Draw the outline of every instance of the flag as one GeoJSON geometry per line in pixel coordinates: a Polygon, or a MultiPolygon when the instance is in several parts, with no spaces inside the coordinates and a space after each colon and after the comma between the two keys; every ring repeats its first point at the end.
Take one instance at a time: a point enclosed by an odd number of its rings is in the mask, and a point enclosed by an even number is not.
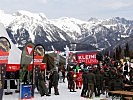
{"type": "Polygon", "coordinates": [[[21,56],[20,69],[20,83],[21,83],[23,79],[24,81],[24,77],[26,72],[29,65],[33,60],[34,44],[32,43],[27,43],[23,49],[21,56]]]}
{"type": "Polygon", "coordinates": [[[0,100],[2,100],[3,96],[3,92],[5,80],[6,72],[6,65],[8,62],[8,58],[11,47],[11,45],[9,41],[6,37],[0,37],[0,100]]]}
{"type": "Polygon", "coordinates": [[[40,66],[42,63],[45,53],[45,49],[41,44],[37,44],[34,48],[33,59],[33,66],[34,64],[32,71],[33,75],[32,80],[32,90],[33,88],[32,92],[33,94],[32,94],[34,97],[34,94],[35,82],[37,81],[37,77],[39,76],[37,76],[39,72],[37,71],[40,71],[40,66]]]}

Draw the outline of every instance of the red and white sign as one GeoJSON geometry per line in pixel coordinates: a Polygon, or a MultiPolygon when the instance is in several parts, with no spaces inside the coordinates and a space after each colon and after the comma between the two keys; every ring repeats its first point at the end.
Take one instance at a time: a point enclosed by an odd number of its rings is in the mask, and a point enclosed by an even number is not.
{"type": "Polygon", "coordinates": [[[7,64],[6,67],[6,71],[13,72],[18,71],[16,70],[20,70],[20,64],[7,64]]]}
{"type": "MultiPolygon", "coordinates": [[[[19,70],[20,70],[20,64],[6,64],[6,71],[11,72],[15,72],[19,70]]],[[[42,70],[46,69],[46,63],[41,63],[40,66],[41,71],[42,70]]],[[[33,64],[31,64],[29,65],[27,70],[31,71],[33,67],[33,64]]]]}
{"type": "Polygon", "coordinates": [[[8,59],[9,53],[7,52],[3,52],[5,51],[0,50],[0,64],[3,64],[8,63],[8,59]]]}
{"type": "MultiPolygon", "coordinates": [[[[40,66],[41,71],[42,70],[46,69],[46,63],[41,63],[40,66]]],[[[28,71],[31,71],[33,67],[33,64],[30,64],[28,67],[28,71]]]]}
{"type": "Polygon", "coordinates": [[[97,52],[86,52],[84,53],[77,53],[77,59],[78,63],[82,63],[83,61],[86,65],[97,64],[98,64],[98,59],[97,61],[96,56],[97,52]]]}
{"type": "Polygon", "coordinates": [[[32,45],[28,45],[26,48],[26,50],[27,54],[32,55],[33,53],[33,46],[32,45]]]}
{"type": "Polygon", "coordinates": [[[34,64],[36,65],[40,65],[42,63],[43,57],[38,55],[34,56],[34,64]]]}

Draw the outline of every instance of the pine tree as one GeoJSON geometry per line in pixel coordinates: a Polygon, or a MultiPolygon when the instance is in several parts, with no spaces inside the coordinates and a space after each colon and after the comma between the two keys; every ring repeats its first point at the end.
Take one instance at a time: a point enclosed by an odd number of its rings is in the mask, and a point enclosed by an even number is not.
{"type": "Polygon", "coordinates": [[[130,56],[129,47],[128,43],[127,42],[125,46],[124,55],[125,57],[129,57],[130,56]]]}
{"type": "Polygon", "coordinates": [[[118,49],[119,57],[118,56],[119,60],[122,58],[122,49],[120,45],[119,45],[118,49]]]}
{"type": "Polygon", "coordinates": [[[119,60],[119,49],[120,48],[116,47],[116,60],[119,60]]]}

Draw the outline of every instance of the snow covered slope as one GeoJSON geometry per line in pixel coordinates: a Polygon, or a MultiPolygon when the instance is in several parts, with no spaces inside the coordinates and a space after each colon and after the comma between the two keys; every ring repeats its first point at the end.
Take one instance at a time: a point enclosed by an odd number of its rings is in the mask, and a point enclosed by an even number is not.
{"type": "MultiPolygon", "coordinates": [[[[101,97],[95,97],[93,94],[93,99],[85,98],[84,98],[80,96],[81,92],[81,89],[76,89],[77,92],[70,92],[67,88],[67,79],[65,83],[59,83],[59,87],[58,87],[60,95],[54,95],[54,88],[51,89],[51,96],[45,96],[41,97],[40,95],[36,90],[35,88],[35,96],[33,100],[96,100],[105,99],[105,98],[108,100],[112,100],[111,97],[109,98],[110,97],[106,98],[106,96],[104,95],[99,96],[101,97]]],[[[19,94],[17,93],[13,93],[13,95],[4,95],[4,96],[3,100],[18,100],[19,96],[19,94]]]]}

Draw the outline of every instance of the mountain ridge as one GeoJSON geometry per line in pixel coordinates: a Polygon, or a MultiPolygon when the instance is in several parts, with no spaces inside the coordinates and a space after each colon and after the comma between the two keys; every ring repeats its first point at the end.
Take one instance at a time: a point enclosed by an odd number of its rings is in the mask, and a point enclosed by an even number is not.
{"type": "Polygon", "coordinates": [[[5,14],[4,12],[0,11],[1,15],[0,20],[5,26],[8,33],[8,34],[15,45],[20,48],[24,46],[26,42],[31,41],[36,44],[41,43],[39,44],[43,44],[46,49],[47,50],[51,50],[55,49],[63,51],[66,44],[67,45],[68,45],[71,50],[91,50],[96,49],[94,50],[101,49],[105,49],[109,47],[115,47],[115,44],[121,41],[125,40],[125,38],[132,38],[133,32],[133,20],[128,20],[124,18],[117,17],[106,19],[89,18],[88,21],[83,21],[78,19],[67,17],[62,17],[58,19],[48,19],[45,14],[41,13],[33,13],[28,11],[24,11],[22,10],[10,15],[12,14],[5,14]],[[8,21],[3,19],[8,18],[8,21]]]}

